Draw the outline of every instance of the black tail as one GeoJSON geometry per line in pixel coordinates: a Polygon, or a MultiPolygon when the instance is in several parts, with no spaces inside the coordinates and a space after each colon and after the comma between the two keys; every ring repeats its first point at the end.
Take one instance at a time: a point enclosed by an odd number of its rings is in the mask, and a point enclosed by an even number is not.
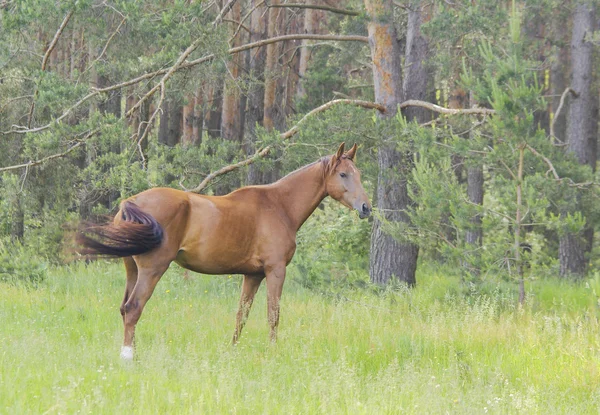
{"type": "Polygon", "coordinates": [[[126,201],[121,206],[122,221],[115,225],[111,223],[103,225],[91,224],[84,224],[80,229],[77,236],[77,241],[83,248],[80,253],[86,255],[96,256],[125,257],[146,253],[159,246],[163,239],[163,229],[153,216],[144,212],[133,202],[126,201]]]}

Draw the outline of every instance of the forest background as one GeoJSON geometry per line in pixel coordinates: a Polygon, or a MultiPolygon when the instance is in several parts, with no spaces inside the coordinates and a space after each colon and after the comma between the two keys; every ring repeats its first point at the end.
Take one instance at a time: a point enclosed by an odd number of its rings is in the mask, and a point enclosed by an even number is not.
{"type": "Polygon", "coordinates": [[[329,202],[298,236],[303,247],[295,260],[306,285],[320,286],[334,279],[349,284],[417,283],[417,264],[440,264],[454,270],[468,287],[505,282],[519,289],[519,302],[526,301],[525,280],[555,277],[581,281],[597,262],[598,189],[596,176],[598,103],[596,3],[591,1],[466,1],[398,2],[389,0],[339,1],[299,4],[276,1],[131,1],[1,1],[0,70],[0,273],[3,279],[42,280],[48,267],[76,260],[67,228],[82,220],[116,211],[119,200],[151,187],[166,186],[210,194],[225,194],[241,185],[269,183],[323,155],[331,154],[340,142],[360,144],[358,163],[376,208],[375,220],[360,223],[329,202]]]}
{"type": "Polygon", "coordinates": [[[110,1],[0,0],[0,412],[13,413],[439,413],[598,413],[600,406],[600,261],[597,157],[598,121],[598,5],[596,1],[318,0],[294,3],[277,0],[181,0],[110,1]],[[118,308],[124,284],[122,265],[113,260],[84,261],[76,254],[71,232],[80,222],[115,213],[120,200],[150,187],[165,186],[209,194],[224,194],[242,185],[268,183],[337,149],[341,142],[360,144],[356,161],[376,211],[365,221],[328,199],[299,230],[297,253],[288,268],[278,344],[268,345],[265,296],[260,292],[239,346],[230,347],[240,282],[236,276],[217,277],[187,274],[174,265],[163,277],[136,333],[137,360],[130,367],[117,360],[123,330],[118,308]]]}

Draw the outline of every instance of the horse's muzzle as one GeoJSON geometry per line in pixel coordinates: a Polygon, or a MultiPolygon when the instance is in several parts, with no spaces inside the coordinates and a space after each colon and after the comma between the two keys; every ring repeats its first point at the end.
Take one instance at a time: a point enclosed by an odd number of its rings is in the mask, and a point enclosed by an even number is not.
{"type": "Polygon", "coordinates": [[[368,203],[363,203],[360,210],[359,211],[359,217],[360,219],[364,219],[370,216],[372,209],[366,204],[368,203]]]}

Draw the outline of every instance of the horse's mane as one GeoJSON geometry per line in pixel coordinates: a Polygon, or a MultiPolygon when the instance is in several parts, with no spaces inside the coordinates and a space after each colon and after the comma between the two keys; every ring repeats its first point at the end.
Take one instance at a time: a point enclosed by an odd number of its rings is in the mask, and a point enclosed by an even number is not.
{"type": "MultiPolygon", "coordinates": [[[[301,172],[318,164],[321,164],[323,175],[324,177],[329,173],[330,167],[330,163],[333,155],[328,155],[322,157],[316,161],[301,167],[289,173],[285,176],[278,180],[282,180],[297,173],[301,172]]],[[[338,158],[336,165],[333,167],[336,168],[343,159],[349,159],[344,153],[339,160],[338,158]]]]}

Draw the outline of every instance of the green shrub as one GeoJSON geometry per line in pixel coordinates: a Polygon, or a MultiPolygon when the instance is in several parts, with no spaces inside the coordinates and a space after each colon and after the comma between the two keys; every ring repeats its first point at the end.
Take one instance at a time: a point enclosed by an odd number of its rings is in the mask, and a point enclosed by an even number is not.
{"type": "Polygon", "coordinates": [[[10,240],[0,240],[0,281],[17,284],[18,283],[24,283],[29,285],[36,286],[46,278],[48,266],[46,262],[33,252],[19,243],[11,243],[10,240]]]}

